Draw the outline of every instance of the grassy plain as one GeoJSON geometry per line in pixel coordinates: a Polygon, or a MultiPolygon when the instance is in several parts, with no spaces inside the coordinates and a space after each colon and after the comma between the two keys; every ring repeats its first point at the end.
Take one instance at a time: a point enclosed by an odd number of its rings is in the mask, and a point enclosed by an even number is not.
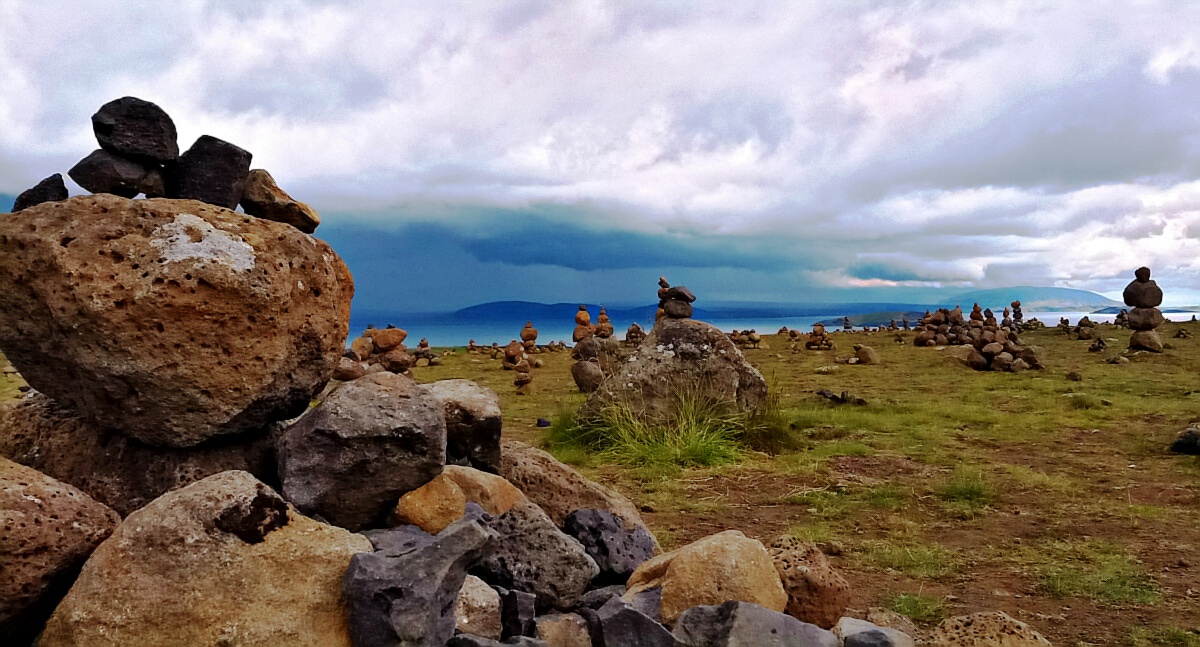
{"type": "MultiPolygon", "coordinates": [[[[791,351],[782,336],[766,335],[764,347],[744,353],[774,384],[791,447],[773,454],[747,450],[716,467],[680,467],[558,445],[551,450],[589,475],[624,492],[642,507],[646,520],[667,548],[728,528],[768,541],[785,533],[818,542],[853,585],[855,607],[887,606],[927,627],[948,616],[998,608],[1031,624],[1058,645],[1200,645],[1200,458],[1172,455],[1166,449],[1175,434],[1200,415],[1200,324],[1168,324],[1159,332],[1172,347],[1162,354],[1139,354],[1124,366],[1104,363],[1124,347],[1129,332],[1102,326],[1110,351],[1089,354],[1089,342],[1070,340],[1054,329],[1024,333],[1022,340],[1045,348],[1048,369],[1017,374],[975,373],[950,356],[950,351],[896,344],[889,333],[837,333],[833,352],[791,351]],[[879,366],[838,364],[856,342],[874,346],[883,360],[879,366]],[[866,405],[834,405],[815,394],[822,389],[862,397],[866,405]],[[1192,339],[1173,338],[1181,327],[1196,335],[1192,339]]],[[[535,422],[560,419],[584,402],[570,378],[568,353],[541,353],[532,395],[518,395],[499,361],[459,349],[440,366],[414,368],[418,381],[465,377],[492,387],[501,397],[506,436],[544,446],[549,433],[535,422]]],[[[0,382],[0,400],[16,397],[17,381],[0,382]]]]}

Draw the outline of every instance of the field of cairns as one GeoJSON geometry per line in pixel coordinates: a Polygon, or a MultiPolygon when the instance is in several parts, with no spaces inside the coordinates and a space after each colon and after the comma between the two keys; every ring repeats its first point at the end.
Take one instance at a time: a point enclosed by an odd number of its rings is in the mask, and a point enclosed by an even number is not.
{"type": "Polygon", "coordinates": [[[537,339],[536,321],[493,347],[429,348],[403,320],[349,330],[354,279],[335,250],[321,240],[318,214],[287,193],[237,145],[207,136],[180,154],[170,118],[152,103],[128,97],[103,105],[92,120],[100,147],[68,172],[93,194],[69,197],[58,175],[23,194],[0,225],[0,644],[48,647],[162,645],[753,647],[1200,645],[1200,502],[1197,411],[1200,400],[1200,322],[1164,322],[1156,307],[1170,288],[1129,267],[1129,325],[1010,321],[1007,302],[930,313],[920,330],[724,332],[691,316],[704,297],[665,280],[644,289],[661,302],[658,322],[645,331],[616,330],[598,313],[580,311],[571,345],[537,339]]]}

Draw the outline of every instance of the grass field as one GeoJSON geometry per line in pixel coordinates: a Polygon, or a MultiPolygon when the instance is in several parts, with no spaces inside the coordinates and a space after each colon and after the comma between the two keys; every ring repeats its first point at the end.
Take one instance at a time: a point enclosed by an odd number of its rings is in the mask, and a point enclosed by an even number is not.
{"type": "MultiPolygon", "coordinates": [[[[856,607],[886,606],[927,627],[948,616],[997,608],[1031,624],[1058,645],[1200,645],[1200,460],[1170,454],[1166,449],[1175,434],[1200,416],[1200,324],[1167,324],[1159,333],[1172,347],[1162,354],[1139,354],[1122,366],[1103,362],[1123,349],[1129,331],[1102,326],[1110,347],[1106,353],[1088,353],[1089,342],[1070,340],[1054,329],[1025,333],[1022,341],[1044,347],[1048,369],[1017,374],[976,373],[949,356],[950,351],[896,344],[888,333],[837,333],[835,350],[791,352],[781,336],[764,336],[765,346],[744,353],[774,384],[792,447],[775,455],[747,450],[716,467],[679,467],[661,463],[623,464],[621,455],[598,455],[570,447],[552,448],[559,457],[633,498],[662,543],[669,548],[730,527],[766,541],[785,533],[818,542],[852,583],[856,607]],[[840,364],[855,342],[875,346],[883,361],[874,367],[840,364]],[[858,395],[866,405],[834,405],[814,394],[821,389],[858,395]],[[1180,327],[1195,333],[1192,339],[1173,338],[1180,327]]],[[[459,350],[440,366],[413,369],[420,382],[461,376],[488,385],[501,396],[506,436],[544,445],[548,430],[536,427],[537,418],[560,419],[583,402],[570,377],[568,353],[541,353],[532,395],[519,396],[499,361],[459,350]]],[[[14,397],[16,387],[3,384],[0,398],[14,397]]]]}

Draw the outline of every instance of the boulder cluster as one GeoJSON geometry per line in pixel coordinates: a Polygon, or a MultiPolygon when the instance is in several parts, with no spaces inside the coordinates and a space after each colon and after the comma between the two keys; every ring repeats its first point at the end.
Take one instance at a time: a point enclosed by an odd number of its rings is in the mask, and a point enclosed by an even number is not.
{"type": "MultiPolygon", "coordinates": [[[[827,333],[824,325],[818,322],[814,324],[811,332],[808,336],[804,343],[805,350],[815,350],[822,351],[833,350],[834,344],[831,336],[827,333]]],[[[794,338],[799,337],[798,331],[792,331],[788,333],[794,338]]]]}
{"type": "Polygon", "coordinates": [[[1041,348],[1034,346],[1024,346],[1020,343],[1015,326],[1005,326],[998,322],[990,309],[984,311],[975,303],[969,316],[965,319],[961,308],[957,307],[952,310],[943,308],[933,313],[928,312],[920,321],[912,344],[919,347],[958,345],[970,346],[964,360],[972,369],[983,371],[997,371],[1018,372],[1028,369],[1044,369],[1041,348]]]}
{"type": "Polygon", "coordinates": [[[741,349],[758,349],[763,348],[763,341],[761,335],[753,329],[739,331],[735,330],[730,332],[729,337],[732,342],[741,349]]]}
{"type": "Polygon", "coordinates": [[[1135,270],[1135,280],[1128,284],[1123,292],[1123,302],[1132,308],[1127,315],[1128,327],[1133,330],[1129,342],[1129,349],[1134,350],[1142,350],[1154,352],[1163,352],[1163,344],[1156,330],[1166,321],[1158,307],[1162,303],[1163,293],[1151,277],[1151,270],[1145,266],[1135,270]]]}
{"type": "MultiPolygon", "coordinates": [[[[319,215],[309,206],[293,199],[277,185],[270,173],[261,169],[250,170],[252,155],[238,146],[209,135],[203,135],[186,151],[180,155],[175,124],[167,113],[156,104],[133,97],[124,97],[105,104],[91,118],[94,133],[100,147],[74,165],[67,173],[79,186],[95,194],[111,194],[126,198],[145,197],[195,200],[231,210],[240,205],[246,214],[289,224],[306,233],[312,233],[320,223],[319,215]]],[[[61,174],[54,174],[18,196],[12,211],[17,212],[44,202],[66,200],[68,193],[61,174]]]]}

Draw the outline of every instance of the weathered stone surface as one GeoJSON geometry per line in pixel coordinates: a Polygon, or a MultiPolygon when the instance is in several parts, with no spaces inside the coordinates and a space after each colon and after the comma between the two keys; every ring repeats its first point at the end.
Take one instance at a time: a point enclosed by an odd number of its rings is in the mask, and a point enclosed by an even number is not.
{"type": "Polygon", "coordinates": [[[501,477],[466,467],[449,465],[445,467],[442,473],[428,483],[402,496],[392,514],[392,522],[414,525],[427,532],[436,533],[464,515],[467,503],[477,503],[488,515],[498,516],[506,513],[516,505],[528,501],[522,492],[501,477]]]}
{"type": "Polygon", "coordinates": [[[598,390],[603,382],[604,378],[604,374],[599,364],[595,361],[576,361],[571,368],[571,375],[580,393],[592,393],[598,390]]]}
{"type": "Polygon", "coordinates": [[[651,618],[633,608],[618,598],[613,598],[596,612],[597,626],[593,628],[593,647],[683,647],[667,629],[651,618]]]}
{"type": "Polygon", "coordinates": [[[178,158],[167,178],[167,194],[174,198],[197,200],[228,209],[235,209],[242,196],[252,157],[250,153],[230,143],[208,135],[202,135],[191,147],[178,158]]]}
{"type": "Polygon", "coordinates": [[[467,569],[495,547],[496,537],[474,518],[460,520],[435,536],[411,526],[368,533],[375,552],[357,554],[353,557],[342,581],[342,588],[348,611],[349,631],[356,647],[404,645],[436,647],[445,644],[453,634],[456,623],[456,601],[465,581],[467,569]]]}
{"type": "Polygon", "coordinates": [[[445,413],[447,433],[447,463],[466,465],[486,472],[499,473],[501,462],[501,438],[503,419],[498,395],[491,389],[469,380],[462,379],[438,380],[424,386],[430,395],[441,403],[445,413]]]}
{"type": "Polygon", "coordinates": [[[179,154],[175,125],[167,113],[154,103],[128,96],[105,103],[91,118],[94,133],[102,148],[118,155],[151,162],[166,162],[176,159],[179,154]]]}
{"type": "Polygon", "coordinates": [[[320,218],[316,211],[307,204],[294,199],[277,185],[274,179],[265,169],[255,169],[250,171],[246,179],[239,201],[245,213],[253,216],[287,224],[307,234],[312,234],[320,223],[320,218]]]}
{"type": "Polygon", "coordinates": [[[686,303],[695,303],[696,297],[686,286],[674,286],[666,289],[665,295],[665,299],[671,299],[680,300],[686,303]]]}
{"type": "Polygon", "coordinates": [[[1123,292],[1123,300],[1125,304],[1134,308],[1155,308],[1162,304],[1163,293],[1154,280],[1150,280],[1151,272],[1149,268],[1142,267],[1135,271],[1135,280],[1128,284],[1123,292]]]}
{"type": "Polygon", "coordinates": [[[283,495],[303,512],[320,515],[336,525],[355,530],[383,519],[402,495],[423,485],[441,473],[445,456],[445,421],[441,405],[410,378],[383,373],[340,384],[320,404],[284,432],[276,445],[283,495]]]}
{"type": "Polygon", "coordinates": [[[39,644],[43,647],[79,647],[129,645],[192,646],[200,644],[350,646],[346,620],[340,600],[340,582],[353,554],[371,549],[367,539],[295,514],[274,492],[245,472],[224,472],[165,495],[130,515],[88,560],[74,586],[52,616],[39,644]]]}
{"type": "Polygon", "coordinates": [[[128,200],[104,194],[35,206],[0,220],[0,348],[29,384],[96,423],[158,446],[192,446],[212,437],[262,429],[270,422],[298,415],[325,385],[343,351],[354,284],[342,260],[324,243],[282,225],[194,202],[171,200],[128,200]]]}
{"type": "Polygon", "coordinates": [[[392,373],[399,374],[404,374],[415,364],[414,357],[407,350],[402,348],[395,348],[379,356],[379,364],[386,370],[392,373]]]}
{"type": "Polygon", "coordinates": [[[645,528],[638,526],[630,530],[625,529],[624,522],[607,510],[581,509],[570,512],[563,525],[563,531],[580,542],[590,557],[596,562],[600,572],[594,583],[598,585],[624,584],[637,567],[654,556],[657,546],[653,536],[645,528]]]}
{"type": "Polygon", "coordinates": [[[116,155],[104,149],[97,149],[74,165],[67,173],[81,187],[93,193],[105,193],[127,198],[132,198],[144,192],[150,197],[161,197],[162,178],[158,171],[139,162],[116,155]]]}
{"type": "Polygon", "coordinates": [[[514,485],[532,501],[544,510],[557,525],[561,526],[572,511],[580,509],[596,509],[607,510],[623,520],[627,529],[646,526],[636,508],[631,501],[616,491],[587,479],[574,469],[556,460],[548,453],[520,442],[504,440],[502,444],[502,464],[500,475],[514,485]]]}
{"type": "Polygon", "coordinates": [[[378,329],[372,330],[369,338],[373,344],[374,352],[379,353],[385,353],[394,349],[400,348],[407,337],[408,332],[403,329],[393,328],[378,329]]]}
{"type": "Polygon", "coordinates": [[[1177,453],[1188,455],[1200,455],[1200,423],[1191,423],[1186,429],[1179,433],[1170,446],[1170,451],[1177,453]]]}
{"type": "Polygon", "coordinates": [[[535,638],[523,636],[510,638],[500,642],[485,638],[468,634],[459,634],[450,639],[446,644],[446,647],[500,647],[505,646],[528,647],[549,647],[546,642],[535,638]]]}
{"type": "Polygon", "coordinates": [[[1030,647],[1047,646],[1052,644],[1028,625],[1009,616],[1002,611],[976,613],[945,620],[929,635],[925,643],[930,647],[1030,647]]]}
{"type": "Polygon", "coordinates": [[[475,576],[467,575],[459,592],[455,606],[455,631],[467,633],[496,640],[500,639],[502,634],[500,597],[497,591],[475,576]]]}
{"type": "Polygon", "coordinates": [[[907,634],[895,629],[878,626],[868,621],[843,616],[838,622],[834,630],[834,634],[841,638],[843,647],[915,647],[915,641],[907,634]]]}
{"type": "Polygon", "coordinates": [[[833,627],[843,615],[851,600],[850,585],[832,566],[824,554],[814,544],[789,537],[782,537],[771,543],[768,550],[788,597],[786,612],[799,620],[826,628],[833,627]]]}
{"type": "Polygon", "coordinates": [[[351,358],[347,357],[341,357],[332,375],[332,379],[342,381],[351,381],[359,378],[365,375],[366,370],[362,363],[351,358]]]}
{"type": "Polygon", "coordinates": [[[755,603],[775,611],[784,611],[788,598],[771,557],[761,542],[745,537],[740,531],[730,530],[706,537],[643,563],[629,579],[627,591],[622,600],[630,601],[638,592],[658,586],[662,588],[662,622],[671,626],[684,610],[698,605],[718,605],[731,600],[755,603]]]}
{"type": "Polygon", "coordinates": [[[859,364],[866,365],[878,365],[881,361],[878,353],[874,348],[867,346],[859,346],[855,351],[855,356],[857,359],[859,364]]]}
{"type": "Polygon", "coordinates": [[[276,424],[265,430],[217,439],[192,448],[163,448],[150,446],[116,432],[97,427],[39,392],[31,391],[0,417],[0,454],[78,488],[96,500],[126,516],[167,492],[230,469],[246,471],[269,484],[277,483],[273,441],[279,430],[276,424]]]}
{"type": "Polygon", "coordinates": [[[505,639],[522,636],[532,636],[536,630],[535,620],[536,614],[536,596],[529,592],[505,589],[501,594],[501,605],[502,635],[505,639]]]}
{"type": "Polygon", "coordinates": [[[28,467],[0,458],[0,634],[19,644],[35,635],[69,587],[76,573],[90,554],[118,525],[120,518],[113,510],[97,502],[79,490],[28,467]]]}
{"type": "Polygon", "coordinates": [[[679,319],[691,318],[693,314],[693,307],[690,303],[680,300],[673,299],[663,302],[663,311],[668,318],[679,319]]]}
{"type": "Polygon", "coordinates": [[[35,205],[45,202],[60,201],[68,198],[68,193],[61,174],[56,173],[40,181],[33,187],[19,194],[15,200],[12,209],[14,213],[35,205]]]}
{"type": "Polygon", "coordinates": [[[1158,309],[1152,307],[1144,308],[1136,307],[1128,312],[1127,317],[1128,327],[1133,330],[1152,330],[1163,325],[1166,320],[1158,309]]]}
{"type": "Polygon", "coordinates": [[[515,506],[508,512],[485,522],[500,538],[496,551],[484,559],[477,568],[478,574],[488,582],[505,588],[533,593],[537,598],[537,608],[542,610],[571,608],[599,572],[598,567],[576,540],[562,533],[541,509],[531,503],[522,503],[515,506]]]}
{"type": "Polygon", "coordinates": [[[585,417],[595,415],[613,403],[620,403],[651,418],[668,418],[672,413],[679,389],[698,389],[700,393],[720,401],[727,401],[739,411],[754,411],[764,406],[767,398],[767,384],[759,371],[748,362],[727,335],[708,323],[689,319],[665,319],[660,320],[630,358],[587,400],[581,413],[585,417]],[[631,394],[636,394],[636,401],[630,401],[631,394]]]}
{"type": "Polygon", "coordinates": [[[549,614],[535,618],[536,632],[536,637],[544,641],[551,647],[592,647],[592,642],[587,623],[580,615],[572,613],[564,614],[549,614]]]}
{"type": "Polygon", "coordinates": [[[1164,348],[1162,341],[1156,331],[1152,330],[1140,330],[1135,332],[1130,336],[1129,348],[1135,350],[1143,350],[1153,352],[1162,352],[1164,348]]]}
{"type": "Polygon", "coordinates": [[[619,597],[624,594],[626,587],[622,584],[611,585],[589,591],[582,596],[579,601],[579,606],[597,610],[609,601],[612,597],[619,597]]]}
{"type": "Polygon", "coordinates": [[[834,634],[814,625],[802,622],[788,615],[746,602],[730,601],[717,606],[696,606],[682,613],[674,626],[673,635],[686,647],[841,647],[840,642],[834,634]]]}

